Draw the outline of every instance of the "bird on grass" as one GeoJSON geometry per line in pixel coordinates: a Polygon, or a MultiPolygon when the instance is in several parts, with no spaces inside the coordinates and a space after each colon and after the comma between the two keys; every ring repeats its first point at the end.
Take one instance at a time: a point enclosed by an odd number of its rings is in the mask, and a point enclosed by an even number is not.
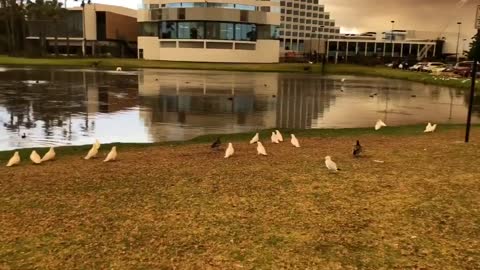
{"type": "Polygon", "coordinates": [[[424,133],[432,133],[436,130],[437,124],[432,125],[431,123],[428,123],[424,131],[424,133]]]}
{"type": "Polygon", "coordinates": [[[122,71],[122,68],[121,67],[117,67],[116,69],[117,73],[118,71],[122,71]]]}
{"type": "Polygon", "coordinates": [[[343,84],[346,80],[346,78],[342,78],[341,81],[343,84]]]}
{"type": "Polygon", "coordinates": [[[277,144],[280,142],[278,137],[276,133],[274,132],[272,132],[271,138],[271,142],[277,144]]]}
{"type": "Polygon", "coordinates": [[[21,137],[23,139],[25,139],[27,137],[25,133],[23,133],[21,137]]]}
{"type": "Polygon", "coordinates": [[[12,157],[11,157],[6,166],[9,167],[16,166],[14,165],[19,165],[21,161],[21,159],[18,151],[16,151],[12,157]]]}
{"type": "Polygon", "coordinates": [[[375,126],[375,130],[377,131],[381,129],[382,127],[386,127],[387,126],[383,121],[379,119],[376,123],[375,126]]]}
{"type": "Polygon", "coordinates": [[[234,150],[233,145],[232,143],[228,143],[228,146],[225,152],[225,154],[224,158],[228,158],[232,156],[233,156],[235,151],[234,150]]]}
{"type": "Polygon", "coordinates": [[[103,162],[107,162],[114,161],[117,159],[117,153],[116,146],[113,146],[111,150],[103,162]]]}
{"type": "Polygon", "coordinates": [[[38,153],[34,150],[33,150],[30,156],[30,160],[35,164],[41,164],[42,162],[41,158],[38,153]]]}
{"type": "Polygon", "coordinates": [[[257,143],[257,154],[260,155],[267,156],[266,150],[262,143],[259,140],[257,143]]]}
{"type": "Polygon", "coordinates": [[[91,158],[96,158],[96,157],[98,153],[98,147],[97,149],[95,143],[84,158],[86,160],[93,159],[91,158]]]}
{"type": "Polygon", "coordinates": [[[284,140],[282,135],[279,130],[274,131],[276,132],[277,137],[279,141],[279,142],[283,142],[284,140]]]}
{"type": "Polygon", "coordinates": [[[259,141],[259,133],[256,133],[254,137],[250,140],[250,144],[253,144],[259,141]]]}
{"type": "Polygon", "coordinates": [[[332,160],[330,156],[326,156],[325,159],[325,164],[328,170],[335,171],[335,172],[340,170],[339,168],[338,170],[337,164],[333,161],[332,160]]]}
{"type": "Polygon", "coordinates": [[[355,146],[354,144],[353,152],[353,156],[355,157],[359,157],[361,154],[363,150],[361,145],[359,141],[360,140],[357,140],[355,146]]]}
{"type": "Polygon", "coordinates": [[[42,157],[41,162],[50,161],[55,159],[56,154],[54,148],[55,147],[51,147],[47,153],[42,157]]]}
{"type": "Polygon", "coordinates": [[[101,144],[98,139],[96,139],[94,145],[94,146],[98,151],[100,149],[101,145],[101,144]]]}
{"type": "Polygon", "coordinates": [[[221,141],[220,137],[216,137],[218,138],[212,143],[211,148],[215,150],[219,150],[221,145],[221,141]]]}
{"type": "Polygon", "coordinates": [[[294,134],[291,134],[291,143],[294,147],[299,148],[300,148],[300,145],[298,140],[294,134]]]}

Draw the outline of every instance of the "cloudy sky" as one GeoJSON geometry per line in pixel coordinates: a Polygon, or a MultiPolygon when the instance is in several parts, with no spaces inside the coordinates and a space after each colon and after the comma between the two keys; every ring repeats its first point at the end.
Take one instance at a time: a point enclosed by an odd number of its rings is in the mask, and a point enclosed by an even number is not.
{"type": "MultiPolygon", "coordinates": [[[[439,33],[446,32],[457,32],[457,21],[463,22],[462,29],[466,36],[472,36],[474,32],[474,24],[476,5],[480,4],[480,0],[320,0],[320,3],[324,4],[327,10],[341,27],[343,32],[383,31],[391,28],[390,21],[395,20],[395,29],[410,29],[434,31],[439,33]]],[[[132,8],[136,8],[141,1],[137,0],[92,0],[96,3],[119,4],[132,8]]],[[[71,0],[68,1],[70,6],[75,3],[71,0]]]]}

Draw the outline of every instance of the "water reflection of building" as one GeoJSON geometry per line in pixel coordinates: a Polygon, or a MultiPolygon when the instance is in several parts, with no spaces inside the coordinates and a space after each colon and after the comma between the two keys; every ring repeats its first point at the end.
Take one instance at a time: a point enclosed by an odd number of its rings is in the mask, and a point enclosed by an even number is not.
{"type": "Polygon", "coordinates": [[[332,93],[333,85],[329,84],[327,80],[320,78],[300,79],[302,78],[284,78],[280,80],[278,91],[278,100],[276,114],[276,126],[280,128],[312,128],[312,121],[322,116],[324,112],[328,108],[335,97],[332,93]]]}
{"type": "Polygon", "coordinates": [[[271,127],[275,126],[275,98],[278,81],[278,74],[270,73],[249,73],[186,71],[154,71],[146,70],[139,76],[139,98],[142,109],[141,116],[153,137],[164,136],[176,136],[175,139],[184,139],[204,133],[207,128],[211,132],[239,132],[267,126],[271,127]],[[182,125],[182,129],[175,128],[171,125],[182,125]]]}

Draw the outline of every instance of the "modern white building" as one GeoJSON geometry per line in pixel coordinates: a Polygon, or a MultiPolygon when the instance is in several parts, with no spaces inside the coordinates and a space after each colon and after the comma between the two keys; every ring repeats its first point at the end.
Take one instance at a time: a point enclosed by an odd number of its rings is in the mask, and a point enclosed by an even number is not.
{"type": "Polygon", "coordinates": [[[334,21],[326,10],[324,5],[319,4],[318,0],[280,0],[281,10],[280,45],[280,49],[282,53],[293,52],[305,52],[305,42],[313,39],[332,39],[340,36],[340,28],[336,26],[334,21]]]}
{"type": "Polygon", "coordinates": [[[207,2],[203,0],[191,0],[187,2],[178,0],[143,0],[143,8],[138,11],[138,21],[140,28],[138,43],[139,58],[155,60],[203,62],[259,63],[275,63],[279,61],[279,51],[278,28],[280,24],[280,8],[279,3],[274,1],[248,0],[211,0],[207,2]]]}

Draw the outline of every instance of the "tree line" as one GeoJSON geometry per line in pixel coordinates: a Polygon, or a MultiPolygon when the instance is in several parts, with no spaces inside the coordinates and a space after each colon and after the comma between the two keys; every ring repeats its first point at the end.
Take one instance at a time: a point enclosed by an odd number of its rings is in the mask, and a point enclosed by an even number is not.
{"type": "MultiPolygon", "coordinates": [[[[58,0],[36,0],[32,1],[28,0],[0,0],[0,53],[5,53],[12,56],[25,55],[28,46],[26,37],[28,36],[29,24],[34,26],[38,29],[39,47],[35,49],[39,51],[40,55],[45,55],[47,46],[46,35],[48,28],[53,28],[54,45],[55,55],[58,56],[58,30],[61,25],[65,23],[67,15],[67,11],[58,0]]],[[[67,34],[67,53],[68,55],[69,39],[67,34]]]]}

